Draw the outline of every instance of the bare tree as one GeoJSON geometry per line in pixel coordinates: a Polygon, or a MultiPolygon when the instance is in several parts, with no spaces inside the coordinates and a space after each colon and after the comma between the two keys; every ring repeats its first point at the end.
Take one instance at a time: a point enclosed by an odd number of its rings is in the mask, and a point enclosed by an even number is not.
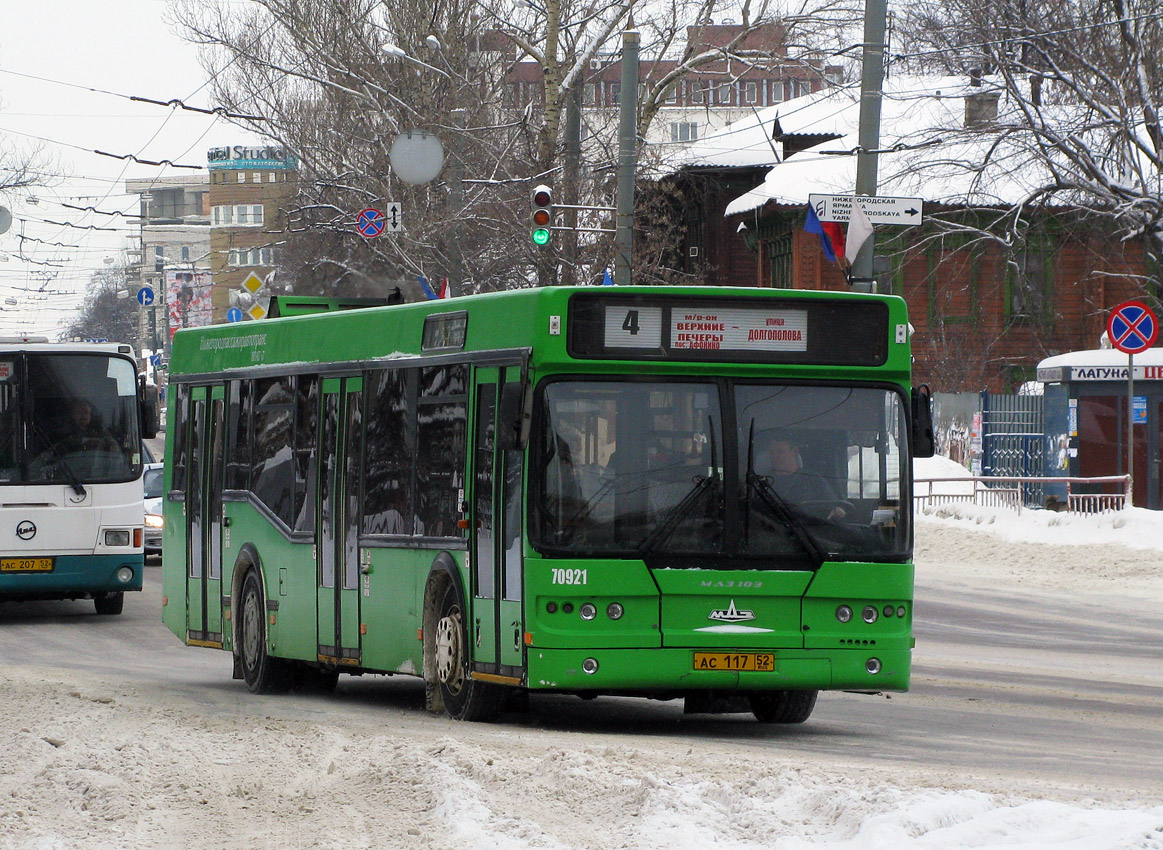
{"type": "Polygon", "coordinates": [[[135,344],[137,336],[137,304],[129,295],[131,284],[130,271],[123,263],[97,270],[91,277],[86,296],[77,314],[62,334],[62,339],[83,338],[107,339],[111,341],[135,344]]]}
{"type": "Polygon", "coordinates": [[[997,210],[990,227],[981,229],[1010,246],[1021,243],[1031,222],[1052,213],[1081,229],[1102,227],[1127,244],[1142,239],[1157,267],[1163,252],[1163,125],[1159,116],[1163,97],[1163,21],[1154,0],[999,0],[984,5],[972,0],[919,0],[909,6],[897,31],[910,34],[900,51],[907,64],[950,72],[994,75],[1003,105],[996,117],[964,130],[966,136],[985,134],[996,140],[979,160],[959,163],[961,170],[994,170],[1023,176],[1030,186],[1023,197],[997,210]]]}
{"type": "Polygon", "coordinates": [[[601,205],[610,203],[606,154],[579,170],[580,180],[562,178],[566,106],[582,87],[598,52],[616,47],[618,32],[633,24],[643,31],[644,70],[665,58],[669,65],[644,72],[639,129],[643,135],[674,85],[692,70],[731,58],[738,70],[763,62],[789,62],[785,43],[755,47],[746,36],[775,24],[770,0],[747,0],[730,4],[743,18],[742,30],[727,43],[700,47],[686,39],[686,26],[707,26],[723,5],[715,0],[671,0],[661,5],[632,0],[442,0],[431,5],[361,0],[255,0],[248,4],[182,1],[175,14],[190,39],[204,46],[219,102],[236,112],[263,117],[245,126],[284,144],[300,157],[300,191],[293,209],[280,265],[299,291],[383,294],[383,288],[461,271],[467,292],[557,282],[564,264],[601,266],[612,251],[600,238],[582,238],[581,261],[529,241],[529,190],[539,181],[571,186],[561,200],[601,205]],[[446,167],[441,180],[421,185],[404,184],[391,168],[391,145],[398,136],[410,132],[432,133],[445,143],[446,167]],[[353,224],[358,210],[390,202],[402,205],[405,231],[369,240],[358,235],[353,224]]]}
{"type": "Polygon", "coordinates": [[[52,185],[59,179],[49,173],[52,167],[42,144],[26,149],[0,143],[0,200],[22,189],[52,185]]]}

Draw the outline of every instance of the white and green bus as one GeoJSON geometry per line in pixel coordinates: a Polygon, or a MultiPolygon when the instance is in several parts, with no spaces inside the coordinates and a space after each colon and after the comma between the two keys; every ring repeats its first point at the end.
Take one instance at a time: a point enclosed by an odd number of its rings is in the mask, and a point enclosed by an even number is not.
{"type": "Polygon", "coordinates": [[[236,675],[259,693],[306,686],[330,689],[340,673],[402,674],[424,678],[429,707],[460,719],[494,718],[509,694],[535,691],[684,698],[689,711],[741,706],[766,722],[803,722],[821,690],[900,691],[909,687],[913,603],[911,458],[932,451],[927,393],[911,390],[908,323],[904,302],[892,296],[709,287],[565,287],[523,290],[414,304],[354,309],[326,299],[282,299],[270,320],[179,331],[174,338],[166,458],[163,620],[185,643],[231,651],[236,675]],[[773,444],[795,459],[772,466],[773,444]]]}
{"type": "Polygon", "coordinates": [[[143,578],[143,535],[142,436],[153,437],[157,412],[156,397],[141,381],[130,345],[106,343],[51,343],[44,337],[0,337],[0,602],[63,599],[92,599],[98,614],[121,614],[126,591],[141,591],[143,578]]]}

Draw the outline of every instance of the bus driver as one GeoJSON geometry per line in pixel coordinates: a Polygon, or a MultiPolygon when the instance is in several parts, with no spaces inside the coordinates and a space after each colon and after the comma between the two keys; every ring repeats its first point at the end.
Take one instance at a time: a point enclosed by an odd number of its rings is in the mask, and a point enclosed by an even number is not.
{"type": "Polygon", "coordinates": [[[801,506],[807,503],[828,503],[830,507],[827,518],[831,520],[842,520],[848,514],[843,506],[835,504],[839,498],[831,489],[822,474],[804,470],[799,444],[775,432],[765,432],[755,458],[755,473],[770,479],[772,487],[779,496],[791,505],[801,506]]]}

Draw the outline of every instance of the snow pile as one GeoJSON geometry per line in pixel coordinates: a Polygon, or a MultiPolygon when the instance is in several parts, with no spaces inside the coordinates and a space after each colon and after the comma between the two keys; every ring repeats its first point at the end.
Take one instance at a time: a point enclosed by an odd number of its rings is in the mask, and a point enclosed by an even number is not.
{"type": "MultiPolygon", "coordinates": [[[[1099,514],[1080,514],[1033,509],[1014,510],[954,502],[924,507],[917,522],[929,520],[944,523],[954,528],[974,528],[987,531],[1007,541],[1061,545],[1115,545],[1163,552],[1163,512],[1132,508],[1099,514]]],[[[943,456],[914,461],[914,478],[970,478],[971,474],[959,464],[943,456]]],[[[967,480],[963,483],[956,481],[936,482],[931,485],[934,494],[973,494],[973,484],[967,480]]],[[[929,485],[921,484],[918,492],[929,492],[929,485]]]]}

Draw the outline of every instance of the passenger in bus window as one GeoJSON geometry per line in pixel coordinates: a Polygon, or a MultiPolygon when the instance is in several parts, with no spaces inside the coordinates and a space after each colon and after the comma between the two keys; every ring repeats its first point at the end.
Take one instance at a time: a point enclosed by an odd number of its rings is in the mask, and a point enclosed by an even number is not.
{"type": "Polygon", "coordinates": [[[828,508],[827,519],[840,520],[846,518],[847,512],[843,506],[834,503],[840,499],[821,474],[804,469],[800,443],[794,439],[776,432],[768,432],[762,435],[756,450],[754,468],[755,473],[770,479],[772,487],[779,496],[791,505],[803,505],[807,503],[815,503],[828,508]]]}
{"type": "Polygon", "coordinates": [[[114,452],[119,450],[117,442],[100,424],[96,416],[92,405],[88,400],[80,399],[73,403],[70,413],[70,430],[55,446],[56,450],[62,454],[84,451],[105,451],[114,452]]]}

